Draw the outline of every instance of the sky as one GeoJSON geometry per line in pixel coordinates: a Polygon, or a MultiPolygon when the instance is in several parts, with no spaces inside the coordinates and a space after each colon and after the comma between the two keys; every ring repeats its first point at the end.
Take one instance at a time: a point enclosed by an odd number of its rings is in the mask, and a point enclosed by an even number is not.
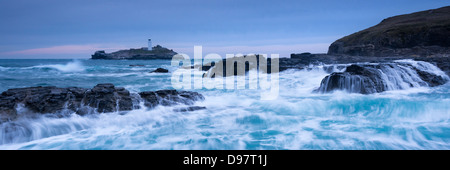
{"type": "Polygon", "coordinates": [[[97,50],[103,50],[111,52],[121,49],[147,47],[147,39],[151,38],[154,45],[158,44],[173,50],[193,56],[194,46],[203,46],[203,55],[210,53],[217,53],[221,55],[243,53],[278,54],[282,57],[287,57],[292,53],[310,52],[315,53],[326,53],[330,44],[336,40],[342,37],[377,24],[387,17],[441,7],[450,5],[450,1],[442,0],[288,0],[283,1],[247,0],[165,0],[158,1],[146,0],[0,0],[0,59],[39,58],[88,58],[97,50]]]}

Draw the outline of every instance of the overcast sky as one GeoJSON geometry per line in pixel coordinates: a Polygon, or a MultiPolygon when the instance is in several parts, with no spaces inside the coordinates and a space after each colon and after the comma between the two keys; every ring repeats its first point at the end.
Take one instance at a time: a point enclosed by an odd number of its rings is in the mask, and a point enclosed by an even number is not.
{"type": "Polygon", "coordinates": [[[442,0],[313,0],[273,1],[254,0],[250,1],[236,0],[164,0],[160,1],[122,0],[5,0],[0,0],[0,58],[88,58],[96,50],[105,49],[108,53],[120,49],[146,47],[148,38],[152,39],[154,45],[158,44],[192,56],[194,44],[203,46],[203,53],[218,53],[222,55],[226,53],[277,53],[286,58],[291,53],[311,52],[318,53],[325,53],[332,42],[341,37],[374,25],[386,17],[446,6],[450,5],[450,1],[442,0]]]}

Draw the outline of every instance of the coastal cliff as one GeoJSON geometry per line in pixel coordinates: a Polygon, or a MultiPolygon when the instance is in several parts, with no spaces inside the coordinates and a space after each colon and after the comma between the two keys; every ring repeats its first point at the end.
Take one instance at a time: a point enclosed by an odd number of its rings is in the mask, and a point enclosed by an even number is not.
{"type": "Polygon", "coordinates": [[[92,55],[91,59],[95,59],[116,60],[141,60],[162,59],[172,59],[173,56],[178,54],[171,49],[168,49],[159,45],[156,46],[155,47],[154,46],[150,52],[147,48],[134,49],[122,50],[111,53],[106,53],[105,51],[101,50],[102,51],[97,51],[92,55]]]}
{"type": "Polygon", "coordinates": [[[329,55],[371,56],[382,57],[386,56],[425,57],[448,57],[450,53],[450,6],[440,8],[391,17],[383,20],[382,22],[374,26],[347,36],[340,39],[331,44],[328,51],[329,55]]]}

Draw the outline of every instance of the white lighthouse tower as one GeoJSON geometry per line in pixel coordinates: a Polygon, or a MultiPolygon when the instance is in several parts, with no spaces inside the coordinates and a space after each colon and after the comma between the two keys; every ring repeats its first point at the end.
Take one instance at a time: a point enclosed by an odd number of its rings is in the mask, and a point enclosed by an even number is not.
{"type": "Polygon", "coordinates": [[[152,51],[152,43],[151,39],[148,39],[148,51],[152,51]]]}

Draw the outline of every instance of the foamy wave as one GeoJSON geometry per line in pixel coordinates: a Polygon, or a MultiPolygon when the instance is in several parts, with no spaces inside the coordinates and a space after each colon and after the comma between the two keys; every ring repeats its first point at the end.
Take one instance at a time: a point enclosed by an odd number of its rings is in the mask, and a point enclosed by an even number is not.
{"type": "Polygon", "coordinates": [[[85,68],[81,62],[77,60],[70,62],[64,65],[62,64],[45,65],[35,66],[31,68],[49,68],[56,69],[63,72],[81,72],[85,70],[85,68]]]}
{"type": "Polygon", "coordinates": [[[440,69],[436,66],[430,63],[422,61],[417,61],[410,59],[406,59],[402,60],[396,60],[396,62],[401,63],[406,63],[410,64],[415,67],[421,70],[424,70],[435,74],[443,77],[447,79],[449,79],[449,77],[440,69]]]}
{"type": "MultiPolygon", "coordinates": [[[[24,119],[0,125],[0,149],[146,149],[251,149],[398,149],[450,149],[450,143],[447,137],[450,118],[450,102],[448,90],[450,83],[437,87],[421,87],[389,91],[368,95],[338,91],[324,94],[312,92],[320,86],[321,79],[330,74],[321,67],[315,67],[304,70],[288,70],[280,73],[280,92],[278,100],[262,101],[258,90],[197,90],[206,97],[204,101],[198,101],[195,105],[207,107],[207,109],[192,112],[177,112],[173,109],[179,106],[159,106],[149,110],[140,102],[141,109],[132,110],[125,114],[114,113],[80,116],[73,114],[64,118],[43,117],[31,120],[24,119]]],[[[122,82],[124,87],[132,92],[137,92],[149,88],[166,89],[167,83],[161,79],[171,74],[153,74],[146,72],[115,73],[102,71],[96,74],[91,72],[68,74],[63,75],[111,77],[135,76],[148,78],[148,83],[137,81],[122,82]]],[[[124,67],[112,67],[107,69],[116,72],[124,67]]],[[[258,79],[247,77],[248,82],[254,82],[258,79]]],[[[331,71],[343,71],[335,68],[331,71]]],[[[46,64],[46,68],[53,68],[46,64]]]]}

